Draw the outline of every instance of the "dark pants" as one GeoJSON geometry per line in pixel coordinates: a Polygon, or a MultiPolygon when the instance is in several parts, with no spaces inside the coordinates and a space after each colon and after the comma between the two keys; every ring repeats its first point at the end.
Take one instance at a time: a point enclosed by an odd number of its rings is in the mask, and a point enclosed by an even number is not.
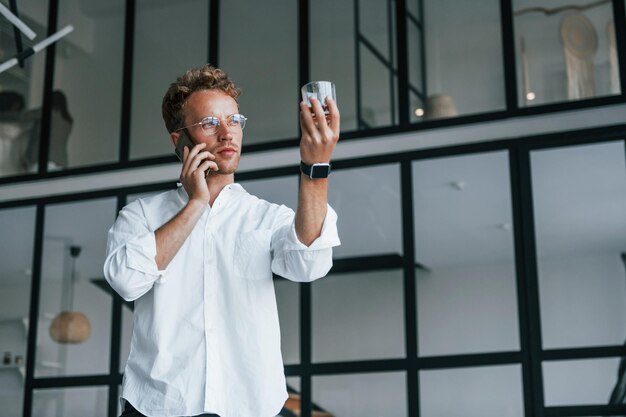
{"type": "MultiPolygon", "coordinates": [[[[146,417],[146,416],[137,411],[127,400],[125,403],[124,410],[121,415],[120,417],[146,417]]],[[[214,414],[204,414],[200,415],[195,417],[219,417],[218,415],[214,414]]]]}

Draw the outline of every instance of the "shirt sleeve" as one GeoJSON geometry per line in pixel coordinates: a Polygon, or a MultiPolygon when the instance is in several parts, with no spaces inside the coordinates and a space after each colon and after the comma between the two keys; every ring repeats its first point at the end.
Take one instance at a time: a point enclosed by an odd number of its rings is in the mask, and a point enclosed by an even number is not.
{"type": "Polygon", "coordinates": [[[166,270],[159,270],[155,260],[156,252],[156,241],[154,232],[150,230],[141,206],[139,202],[134,202],[124,208],[120,213],[115,223],[108,232],[107,251],[104,267],[104,276],[114,290],[126,301],[132,301],[140,297],[151,289],[155,283],[164,282],[166,270]]]}
{"type": "Polygon", "coordinates": [[[308,246],[299,241],[295,228],[295,212],[283,206],[280,215],[280,225],[272,235],[272,271],[276,274],[293,281],[302,282],[309,282],[325,276],[332,267],[332,248],[340,245],[337,227],[337,213],[328,205],[320,236],[308,246]]]}

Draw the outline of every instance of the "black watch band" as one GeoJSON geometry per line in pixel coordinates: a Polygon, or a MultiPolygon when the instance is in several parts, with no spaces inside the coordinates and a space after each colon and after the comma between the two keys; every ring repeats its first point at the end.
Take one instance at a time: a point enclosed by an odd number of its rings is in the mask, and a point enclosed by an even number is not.
{"type": "Polygon", "coordinates": [[[311,165],[308,165],[301,161],[300,166],[301,172],[307,176],[312,179],[321,179],[326,178],[329,176],[331,169],[331,163],[315,163],[311,165]]]}

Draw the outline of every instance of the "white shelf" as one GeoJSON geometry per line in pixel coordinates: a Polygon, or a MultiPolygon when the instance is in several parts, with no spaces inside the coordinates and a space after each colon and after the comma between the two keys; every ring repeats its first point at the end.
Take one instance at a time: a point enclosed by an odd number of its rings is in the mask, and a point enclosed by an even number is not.
{"type": "Polygon", "coordinates": [[[6,325],[21,324],[25,331],[27,332],[28,330],[29,319],[26,315],[21,317],[0,318],[0,325],[6,325]]]}
{"type": "Polygon", "coordinates": [[[25,366],[23,365],[6,365],[2,364],[1,366],[0,364],[0,371],[13,371],[18,372],[21,376],[23,379],[25,376],[25,366]]]}

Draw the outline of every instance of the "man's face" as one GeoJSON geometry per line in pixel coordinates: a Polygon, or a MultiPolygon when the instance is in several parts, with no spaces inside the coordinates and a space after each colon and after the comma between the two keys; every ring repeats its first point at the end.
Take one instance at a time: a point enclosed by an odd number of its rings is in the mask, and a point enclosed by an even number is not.
{"type": "Polygon", "coordinates": [[[183,110],[185,126],[191,125],[200,121],[207,116],[213,116],[219,119],[220,123],[215,133],[207,134],[200,125],[191,126],[187,130],[193,142],[197,144],[206,143],[206,150],[213,154],[219,169],[218,174],[232,174],[236,171],[240,159],[243,133],[241,128],[237,126],[229,126],[226,122],[228,116],[239,113],[237,102],[230,96],[218,90],[204,90],[192,93],[187,99],[183,110]]]}

